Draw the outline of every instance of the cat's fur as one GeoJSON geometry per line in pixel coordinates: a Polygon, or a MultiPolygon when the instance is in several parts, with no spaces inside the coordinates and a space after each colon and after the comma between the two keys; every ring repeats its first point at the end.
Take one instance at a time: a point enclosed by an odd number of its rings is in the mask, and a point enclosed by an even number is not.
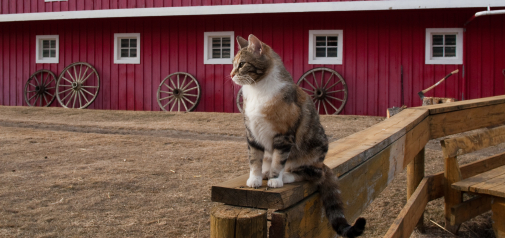
{"type": "Polygon", "coordinates": [[[359,218],[353,227],[348,224],[343,213],[343,206],[336,178],[331,169],[324,165],[323,161],[328,150],[328,141],[310,96],[295,84],[291,76],[284,66],[279,56],[267,45],[251,34],[247,40],[239,36],[237,40],[240,49],[233,61],[233,69],[230,75],[235,83],[242,86],[243,98],[243,108],[248,146],[249,150],[250,176],[246,183],[248,187],[261,187],[263,178],[268,178],[267,186],[276,188],[281,187],[286,183],[305,180],[315,183],[319,188],[326,214],[334,230],[340,235],[347,237],[355,237],[361,235],[367,221],[363,218],[359,218]]]}

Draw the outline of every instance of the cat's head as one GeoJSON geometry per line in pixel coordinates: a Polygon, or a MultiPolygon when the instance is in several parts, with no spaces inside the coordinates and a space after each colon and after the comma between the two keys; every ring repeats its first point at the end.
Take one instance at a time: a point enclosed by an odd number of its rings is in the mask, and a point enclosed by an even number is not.
{"type": "Polygon", "coordinates": [[[230,74],[231,77],[236,84],[241,85],[251,85],[256,83],[263,79],[270,71],[274,64],[274,53],[270,47],[259,40],[258,38],[251,34],[247,40],[239,36],[237,38],[239,50],[233,61],[233,69],[230,74]]]}

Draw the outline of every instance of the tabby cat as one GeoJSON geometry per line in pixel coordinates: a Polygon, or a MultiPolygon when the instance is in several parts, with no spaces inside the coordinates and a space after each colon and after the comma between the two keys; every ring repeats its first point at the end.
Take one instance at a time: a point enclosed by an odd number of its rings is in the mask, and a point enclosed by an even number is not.
{"type": "Polygon", "coordinates": [[[359,218],[353,226],[349,225],[343,214],[343,203],[340,197],[340,192],[337,182],[337,178],[333,173],[323,162],[328,149],[328,141],[310,96],[294,83],[292,77],[285,68],[279,55],[253,35],[249,35],[248,41],[239,36],[237,40],[240,49],[233,61],[233,69],[230,75],[235,83],[242,86],[243,98],[243,108],[249,154],[250,175],[247,181],[247,186],[256,188],[262,186],[262,179],[268,179],[267,186],[275,188],[282,187],[284,183],[289,183],[305,180],[315,183],[319,188],[326,215],[334,230],[340,235],[346,237],[356,237],[363,233],[366,223],[365,218],[359,218]]]}

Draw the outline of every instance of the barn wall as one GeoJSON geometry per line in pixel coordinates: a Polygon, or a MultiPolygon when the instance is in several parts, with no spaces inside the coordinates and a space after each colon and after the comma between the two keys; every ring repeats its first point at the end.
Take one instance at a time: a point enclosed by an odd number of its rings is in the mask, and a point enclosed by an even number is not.
{"type": "MultiPolygon", "coordinates": [[[[173,7],[186,6],[200,6],[223,5],[259,4],[285,3],[316,2],[338,2],[343,0],[72,0],[64,1],[46,2],[43,0],[0,0],[0,14],[26,13],[43,12],[77,11],[84,10],[122,9],[133,8],[173,7]]],[[[358,1],[356,0],[344,0],[346,1],[358,1]]]]}
{"type": "MultiPolygon", "coordinates": [[[[95,66],[102,80],[100,92],[96,100],[90,107],[97,109],[144,110],[159,110],[156,100],[156,90],[161,80],[170,73],[182,71],[192,74],[199,80],[202,88],[202,98],[196,110],[212,112],[237,112],[234,99],[239,87],[234,86],[229,76],[232,65],[203,65],[203,32],[208,31],[234,31],[236,36],[246,36],[252,32],[279,53],[295,81],[306,71],[321,66],[332,68],[341,74],[348,84],[349,98],[342,114],[373,115],[384,116],[387,108],[401,105],[402,95],[400,67],[403,67],[403,82],[404,104],[410,107],[422,104],[416,93],[430,86],[456,68],[462,70],[462,65],[424,65],[424,50],[425,28],[438,27],[460,27],[476,10],[469,9],[459,11],[419,10],[387,12],[280,14],[146,18],[78,20],[13,23],[0,23],[0,105],[26,105],[22,95],[24,83],[34,71],[45,68],[59,74],[65,66],[77,61],[85,61],[95,66]],[[315,29],[344,29],[344,53],[342,65],[308,65],[308,31],[315,29]],[[141,64],[135,65],[113,64],[113,33],[141,32],[141,64]],[[60,38],[60,64],[35,64],[35,35],[59,34],[60,38]]],[[[505,15],[478,18],[468,25],[466,37],[465,79],[462,73],[453,76],[426,95],[430,96],[450,97],[470,99],[503,94],[505,85],[501,70],[505,68],[505,15]]],[[[56,100],[52,106],[59,106],[56,100]]]]}

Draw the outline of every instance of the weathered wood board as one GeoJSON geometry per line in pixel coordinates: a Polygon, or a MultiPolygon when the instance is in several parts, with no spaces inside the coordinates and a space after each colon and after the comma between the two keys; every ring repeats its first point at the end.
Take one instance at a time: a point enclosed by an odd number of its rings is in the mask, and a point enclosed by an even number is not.
{"type": "Polygon", "coordinates": [[[211,213],[211,238],[267,238],[267,212],[266,210],[238,207],[225,205],[221,205],[212,208],[211,213]]]}
{"type": "Polygon", "coordinates": [[[490,210],[491,210],[491,206],[492,198],[489,196],[476,196],[466,201],[451,208],[451,214],[450,221],[451,225],[460,224],[471,219],[472,218],[490,210]]]}
{"type": "Polygon", "coordinates": [[[496,199],[495,197],[492,206],[493,216],[492,214],[493,225],[493,229],[497,238],[505,238],[505,198],[503,198],[497,197],[496,199]]]}
{"type": "Polygon", "coordinates": [[[396,219],[384,237],[391,238],[400,238],[409,237],[423,214],[426,206],[429,200],[429,186],[433,177],[429,177],[423,179],[396,219]]]}
{"type": "Polygon", "coordinates": [[[491,129],[487,129],[470,134],[472,135],[463,136],[456,138],[451,138],[443,140],[441,142],[443,150],[443,156],[446,158],[450,157],[454,157],[465,154],[473,152],[479,150],[505,142],[505,126],[500,126],[491,129]]]}

